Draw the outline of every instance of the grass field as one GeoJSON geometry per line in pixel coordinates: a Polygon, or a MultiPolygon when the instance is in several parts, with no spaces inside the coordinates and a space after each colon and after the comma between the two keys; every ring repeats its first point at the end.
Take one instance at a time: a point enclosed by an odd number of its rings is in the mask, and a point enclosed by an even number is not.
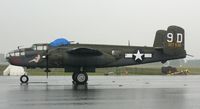
{"type": "MultiPolygon", "coordinates": [[[[163,75],[165,74],[161,73],[161,68],[157,67],[159,68],[152,68],[140,67],[136,67],[132,66],[134,67],[120,67],[110,68],[106,68],[96,69],[96,72],[94,73],[87,73],[90,75],[103,75],[110,72],[111,74],[111,71],[113,75],[163,75]]],[[[51,76],[68,75],[71,75],[71,73],[66,73],[65,74],[64,69],[51,69],[51,72],[48,74],[51,76]]],[[[36,69],[28,69],[25,71],[29,73],[29,75],[46,75],[46,72],[45,74],[44,69],[40,69],[38,68],[36,69]]],[[[178,68],[179,71],[182,70],[188,69],[191,73],[189,74],[194,75],[199,75],[200,73],[200,68],[178,68]]],[[[6,68],[8,66],[2,65],[0,65],[0,75],[2,75],[2,73],[6,68]]]]}

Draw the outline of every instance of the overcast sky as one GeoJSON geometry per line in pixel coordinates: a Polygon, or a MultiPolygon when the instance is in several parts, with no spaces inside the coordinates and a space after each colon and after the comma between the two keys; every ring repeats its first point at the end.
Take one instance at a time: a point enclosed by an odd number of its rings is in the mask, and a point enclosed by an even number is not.
{"type": "Polygon", "coordinates": [[[127,45],[127,40],[131,40],[131,45],[152,46],[154,41],[155,33],[159,29],[167,29],[168,26],[173,25],[177,25],[183,27],[186,33],[186,49],[188,53],[193,55],[200,60],[200,0],[0,0],[0,53],[4,53],[14,49],[21,45],[30,46],[34,43],[40,43],[42,42],[47,43],[57,38],[62,37],[82,43],[112,44],[121,45],[127,45]]]}

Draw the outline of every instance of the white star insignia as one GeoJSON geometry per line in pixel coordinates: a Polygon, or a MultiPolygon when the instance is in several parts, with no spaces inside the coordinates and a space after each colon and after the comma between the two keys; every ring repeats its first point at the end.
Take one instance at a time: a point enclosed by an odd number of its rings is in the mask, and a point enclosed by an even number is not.
{"type": "Polygon", "coordinates": [[[142,61],[142,56],[145,54],[141,54],[139,50],[138,50],[136,54],[132,54],[135,56],[135,61],[138,59],[142,61]]]}

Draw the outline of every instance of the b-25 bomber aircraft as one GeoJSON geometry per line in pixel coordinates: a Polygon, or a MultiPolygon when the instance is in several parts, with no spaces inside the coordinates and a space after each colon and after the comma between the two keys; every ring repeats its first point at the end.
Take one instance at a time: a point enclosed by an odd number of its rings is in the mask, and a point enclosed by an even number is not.
{"type": "MultiPolygon", "coordinates": [[[[49,68],[64,68],[66,72],[73,72],[72,79],[73,79],[73,83],[78,84],[83,84],[87,83],[88,77],[87,72],[95,72],[95,68],[115,67],[133,65],[157,62],[165,63],[168,60],[178,59],[186,57],[186,52],[184,48],[185,36],[184,31],[181,27],[175,26],[169,26],[167,30],[158,30],[156,33],[154,42],[153,47],[141,46],[128,46],[108,45],[86,44],[81,44],[77,43],[73,44],[69,41],[65,39],[61,38],[54,41],[50,43],[38,44],[33,44],[33,46],[29,48],[18,49],[8,53],[7,58],[8,62],[13,65],[20,66],[28,68],[46,68],[45,73],[46,71],[48,77],[49,68]]],[[[27,75],[22,75],[19,80],[23,83],[28,83],[29,79],[27,75]]]]}

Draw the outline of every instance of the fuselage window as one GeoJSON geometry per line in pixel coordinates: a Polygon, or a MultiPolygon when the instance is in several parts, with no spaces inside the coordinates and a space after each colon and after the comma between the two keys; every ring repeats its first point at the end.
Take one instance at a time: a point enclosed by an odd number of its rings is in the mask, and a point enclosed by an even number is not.
{"type": "Polygon", "coordinates": [[[19,56],[19,52],[15,52],[15,56],[19,56]]]}
{"type": "Polygon", "coordinates": [[[21,52],[21,56],[24,56],[25,54],[25,52],[21,52]]]}
{"type": "Polygon", "coordinates": [[[10,53],[10,56],[14,56],[14,53],[10,53]]]}

